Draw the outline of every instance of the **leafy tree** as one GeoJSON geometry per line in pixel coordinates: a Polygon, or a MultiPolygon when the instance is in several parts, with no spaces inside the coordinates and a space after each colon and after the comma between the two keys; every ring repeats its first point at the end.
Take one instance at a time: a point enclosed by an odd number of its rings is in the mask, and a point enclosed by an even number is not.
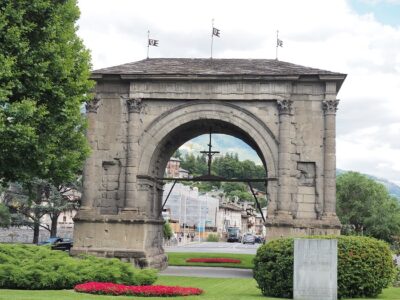
{"type": "Polygon", "coordinates": [[[9,210],[7,206],[2,203],[0,203],[0,227],[7,227],[9,226],[11,222],[11,218],[9,210]]]}
{"type": "Polygon", "coordinates": [[[173,155],[173,157],[177,158],[181,160],[182,160],[183,156],[181,151],[178,149],[177,149],[173,155]]]}
{"type": "Polygon", "coordinates": [[[79,182],[75,183],[66,185],[61,185],[57,187],[49,183],[46,188],[46,192],[44,196],[43,202],[47,204],[47,213],[49,216],[51,221],[50,228],[45,228],[50,231],[50,237],[57,237],[57,231],[58,219],[61,213],[68,211],[74,210],[79,208],[80,202],[80,195],[73,195],[80,189],[79,182]]]}
{"type": "MultiPolygon", "coordinates": [[[[216,157],[213,160],[211,173],[215,175],[227,178],[265,178],[266,174],[264,167],[257,165],[251,160],[240,161],[237,153],[227,153],[227,154],[216,157]]],[[[211,191],[214,186],[220,188],[221,186],[226,196],[230,198],[237,197],[242,201],[254,201],[254,198],[248,190],[247,184],[236,182],[227,182],[222,184],[219,182],[214,182],[210,183],[207,182],[193,183],[192,185],[198,187],[201,192],[211,191]]],[[[203,155],[196,156],[191,153],[182,158],[181,166],[189,171],[194,176],[203,175],[207,173],[207,158],[203,155]]],[[[260,190],[265,190],[265,184],[261,182],[259,183],[252,183],[253,187],[260,190]]],[[[264,197],[259,199],[261,207],[265,207],[268,203],[264,197]]]]}
{"type": "Polygon", "coordinates": [[[163,234],[165,239],[168,240],[172,237],[173,233],[172,229],[169,223],[170,222],[165,222],[163,228],[163,234]]]}
{"type": "Polygon", "coordinates": [[[262,208],[266,207],[268,205],[268,201],[267,201],[266,197],[257,197],[257,199],[261,207],[262,208]]]}
{"type": "Polygon", "coordinates": [[[243,191],[234,190],[227,194],[230,198],[237,197],[238,197],[239,200],[244,201],[254,201],[254,199],[252,195],[249,192],[243,191]]]}
{"type": "MultiPolygon", "coordinates": [[[[0,177],[4,184],[10,181],[26,182],[26,187],[33,178],[47,179],[57,186],[72,179],[81,170],[83,161],[89,152],[84,135],[85,121],[80,111],[82,104],[90,98],[89,91],[93,85],[89,79],[90,71],[90,57],[82,42],[77,36],[75,23],[79,17],[79,11],[75,0],[52,1],[48,0],[23,0],[17,1],[3,0],[0,9],[0,138],[1,142],[0,153],[0,177]]],[[[37,199],[29,199],[35,203],[37,199]]]]}
{"type": "Polygon", "coordinates": [[[182,168],[187,170],[193,176],[195,176],[196,166],[196,157],[191,153],[192,154],[187,154],[183,160],[181,162],[181,166],[182,168]]]}
{"type": "Polygon", "coordinates": [[[362,235],[368,235],[391,242],[393,241],[393,237],[400,234],[400,205],[394,198],[390,196],[387,190],[383,185],[378,183],[364,175],[356,172],[347,172],[338,176],[337,181],[337,214],[345,229],[346,227],[351,234],[352,230],[355,234],[362,235]]]}
{"type": "Polygon", "coordinates": [[[245,184],[244,183],[236,182],[227,182],[222,185],[224,191],[228,196],[231,192],[236,191],[243,192],[247,191],[247,188],[245,184]]]}
{"type": "Polygon", "coordinates": [[[24,185],[16,183],[12,184],[9,189],[5,194],[5,204],[9,207],[11,212],[15,214],[13,217],[13,225],[21,226],[22,225],[27,226],[33,229],[33,243],[38,243],[40,227],[47,228],[42,224],[41,220],[49,211],[48,205],[43,201],[46,190],[47,182],[39,179],[35,179],[24,185]]]}
{"type": "Polygon", "coordinates": [[[11,185],[9,189],[5,194],[5,201],[10,210],[14,213],[12,217],[12,225],[20,226],[24,225],[32,228],[34,232],[33,243],[37,243],[39,236],[39,229],[43,228],[49,231],[51,237],[57,236],[57,223],[59,215],[63,212],[78,208],[80,199],[74,198],[70,192],[78,188],[75,184],[63,185],[57,187],[53,185],[48,181],[40,179],[35,179],[24,185],[15,183],[11,185]],[[43,224],[43,217],[48,214],[51,220],[50,226],[47,224],[43,224]]]}

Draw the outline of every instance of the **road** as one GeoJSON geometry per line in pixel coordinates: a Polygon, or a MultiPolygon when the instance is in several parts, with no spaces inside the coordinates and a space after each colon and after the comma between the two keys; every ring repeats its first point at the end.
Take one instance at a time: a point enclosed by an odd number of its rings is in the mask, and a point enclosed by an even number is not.
{"type": "Polygon", "coordinates": [[[197,277],[220,278],[253,278],[253,271],[250,269],[223,268],[221,267],[205,267],[183,266],[168,266],[168,268],[160,272],[160,275],[174,276],[197,277]]]}
{"type": "Polygon", "coordinates": [[[257,244],[253,245],[249,244],[244,245],[240,243],[215,242],[202,242],[194,243],[195,242],[184,245],[165,247],[166,252],[190,252],[213,253],[222,253],[245,254],[256,254],[257,249],[262,244],[257,244]]]}

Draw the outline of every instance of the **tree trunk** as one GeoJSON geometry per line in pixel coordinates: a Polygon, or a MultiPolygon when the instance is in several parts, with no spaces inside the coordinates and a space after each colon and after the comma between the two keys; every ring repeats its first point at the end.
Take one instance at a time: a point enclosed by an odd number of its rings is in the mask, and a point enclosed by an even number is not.
{"type": "Polygon", "coordinates": [[[53,214],[51,218],[51,222],[50,237],[56,237],[57,235],[57,227],[59,214],[53,214]]]}
{"type": "Polygon", "coordinates": [[[40,223],[38,222],[34,222],[33,229],[33,244],[38,244],[39,240],[39,235],[40,223]]]}

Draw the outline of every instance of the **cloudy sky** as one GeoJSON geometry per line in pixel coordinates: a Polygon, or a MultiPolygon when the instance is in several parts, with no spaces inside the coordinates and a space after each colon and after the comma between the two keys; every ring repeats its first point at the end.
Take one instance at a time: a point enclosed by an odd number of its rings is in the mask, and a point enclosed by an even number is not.
{"type": "MultiPolygon", "coordinates": [[[[146,58],[147,29],[151,31],[151,37],[160,41],[160,47],[150,48],[150,57],[200,57],[205,58],[210,56],[210,42],[211,20],[215,18],[215,27],[221,30],[221,37],[214,40],[214,58],[275,58],[276,29],[285,46],[279,49],[279,59],[297,64],[349,74],[337,98],[341,100],[337,117],[337,166],[342,169],[358,171],[385,178],[400,184],[400,0],[333,0],[329,1],[311,0],[247,0],[204,0],[200,1],[154,0],[139,1],[127,0],[79,0],[81,14],[79,34],[92,52],[93,68],[97,69],[146,58]]],[[[253,156],[241,143],[225,140],[223,144],[229,144],[229,151],[236,150],[245,157],[253,156]]],[[[198,138],[192,145],[203,143],[198,138]]]]}

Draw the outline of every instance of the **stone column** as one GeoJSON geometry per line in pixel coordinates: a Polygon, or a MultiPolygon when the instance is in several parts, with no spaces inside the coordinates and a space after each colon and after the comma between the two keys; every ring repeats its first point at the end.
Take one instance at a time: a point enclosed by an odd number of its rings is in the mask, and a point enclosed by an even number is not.
{"type": "Polygon", "coordinates": [[[325,100],[322,102],[324,114],[324,185],[324,206],[323,217],[329,217],[336,216],[336,113],[339,100],[325,100]]]}
{"type": "Polygon", "coordinates": [[[279,145],[278,168],[278,198],[277,209],[278,207],[277,216],[280,218],[286,218],[291,219],[290,212],[291,207],[290,180],[290,159],[291,161],[290,148],[291,143],[290,134],[291,112],[291,106],[293,101],[289,100],[284,100],[280,101],[277,101],[279,113],[279,145]]]}
{"type": "Polygon", "coordinates": [[[138,151],[139,152],[138,142],[140,133],[140,114],[143,107],[142,99],[138,98],[132,99],[127,99],[128,117],[127,140],[127,149],[126,172],[125,197],[125,204],[124,210],[137,210],[137,203],[135,203],[137,194],[136,186],[137,184],[138,151]]]}
{"type": "Polygon", "coordinates": [[[95,185],[97,179],[95,167],[95,153],[97,149],[96,139],[97,115],[97,111],[100,105],[100,99],[96,97],[94,99],[86,103],[87,120],[88,124],[87,130],[86,134],[89,145],[91,149],[91,152],[85,162],[83,173],[83,183],[82,204],[80,208],[82,210],[88,210],[92,208],[97,194],[96,183],[95,185]]]}

